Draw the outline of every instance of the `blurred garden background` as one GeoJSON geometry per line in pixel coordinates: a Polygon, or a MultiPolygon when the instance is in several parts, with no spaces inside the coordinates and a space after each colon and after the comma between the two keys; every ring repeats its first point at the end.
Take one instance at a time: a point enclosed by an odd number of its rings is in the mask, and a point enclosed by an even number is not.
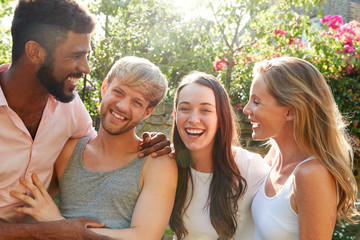
{"type": "MultiPolygon", "coordinates": [[[[282,56],[290,56],[302,58],[314,64],[325,76],[334,94],[336,103],[348,122],[348,129],[352,139],[355,153],[354,173],[360,183],[360,126],[360,0],[226,0],[220,1],[192,0],[93,0],[85,2],[92,13],[96,16],[98,24],[91,40],[92,51],[89,56],[91,72],[79,84],[77,90],[89,112],[93,116],[95,127],[98,123],[99,106],[101,101],[100,90],[102,81],[115,61],[124,56],[133,55],[146,58],[160,67],[162,71],[167,77],[169,84],[169,91],[158,115],[165,120],[163,126],[168,134],[172,111],[172,101],[176,87],[183,76],[194,70],[203,71],[217,76],[223,83],[230,95],[234,108],[242,120],[242,108],[247,103],[252,77],[252,69],[256,61],[282,56]]],[[[0,64],[11,62],[11,39],[10,30],[13,10],[16,4],[16,0],[0,0],[0,64]]],[[[360,225],[350,225],[337,225],[333,239],[360,239],[360,225]]],[[[243,140],[243,146],[262,153],[266,151],[260,144],[252,145],[243,140]]],[[[246,124],[241,124],[244,131],[242,135],[244,139],[252,137],[247,135],[246,124]]]]}

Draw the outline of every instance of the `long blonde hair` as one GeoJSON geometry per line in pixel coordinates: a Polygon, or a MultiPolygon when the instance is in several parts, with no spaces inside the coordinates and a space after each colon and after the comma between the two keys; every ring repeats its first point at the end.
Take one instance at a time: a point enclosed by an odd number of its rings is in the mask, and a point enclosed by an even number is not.
{"type": "Polygon", "coordinates": [[[339,201],[337,207],[338,216],[349,222],[354,222],[353,217],[358,214],[355,205],[357,190],[357,186],[355,178],[352,172],[353,156],[353,152],[349,136],[346,130],[346,125],[342,116],[337,107],[330,89],[323,76],[316,67],[304,60],[291,57],[282,57],[257,63],[254,68],[254,76],[262,78],[267,84],[271,95],[277,100],[280,105],[291,107],[295,113],[294,126],[294,136],[296,141],[302,150],[310,155],[314,156],[323,163],[335,179],[338,187],[338,197],[339,201]]]}

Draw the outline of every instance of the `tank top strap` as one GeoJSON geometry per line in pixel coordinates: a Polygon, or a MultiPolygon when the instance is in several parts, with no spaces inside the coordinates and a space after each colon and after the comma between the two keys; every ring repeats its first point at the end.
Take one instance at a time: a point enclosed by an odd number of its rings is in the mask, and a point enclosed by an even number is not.
{"type": "MultiPolygon", "coordinates": [[[[71,169],[74,165],[75,166],[82,168],[83,166],[83,159],[82,157],[85,147],[91,138],[91,136],[86,136],[82,137],[78,140],[68,163],[68,166],[71,166],[71,169]]],[[[67,167],[64,172],[66,171],[68,167],[67,167]]]]}
{"type": "Polygon", "coordinates": [[[316,159],[314,156],[311,156],[309,157],[297,164],[297,165],[294,169],[292,173],[293,174],[298,167],[302,164],[311,160],[316,159]]]}

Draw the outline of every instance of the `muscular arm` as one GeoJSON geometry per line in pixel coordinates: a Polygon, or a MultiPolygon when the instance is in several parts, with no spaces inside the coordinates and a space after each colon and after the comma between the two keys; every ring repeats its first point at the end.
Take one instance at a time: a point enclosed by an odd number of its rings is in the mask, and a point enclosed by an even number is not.
{"type": "Polygon", "coordinates": [[[329,240],[332,236],[335,224],[337,212],[336,211],[336,187],[335,180],[326,168],[317,160],[312,160],[300,166],[295,173],[294,190],[294,198],[296,206],[295,209],[298,213],[299,217],[299,234],[301,240],[310,240],[314,239],[321,240],[329,240]]]}
{"type": "Polygon", "coordinates": [[[151,158],[146,160],[143,171],[143,187],[136,204],[131,223],[131,227],[127,229],[94,229],[96,233],[107,235],[117,239],[127,239],[125,240],[139,239],[156,240],[161,239],[169,220],[171,214],[174,201],[177,181],[177,167],[174,159],[170,159],[166,156],[162,156],[154,159],[151,158]]]}
{"type": "Polygon", "coordinates": [[[71,219],[51,222],[40,223],[34,224],[23,224],[7,223],[3,221],[0,221],[0,240],[21,240],[26,239],[30,240],[34,239],[38,240],[47,239],[57,239],[61,240],[66,239],[74,239],[105,240],[112,239],[106,236],[95,234],[86,227],[98,227],[103,225],[98,223],[94,221],[81,218],[75,218],[71,219]]]}

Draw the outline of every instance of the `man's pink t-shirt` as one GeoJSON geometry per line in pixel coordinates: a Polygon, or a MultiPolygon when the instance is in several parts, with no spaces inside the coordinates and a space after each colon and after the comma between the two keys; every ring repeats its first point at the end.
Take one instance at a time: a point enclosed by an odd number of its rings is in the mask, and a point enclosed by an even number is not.
{"type": "MultiPolygon", "coordinates": [[[[8,105],[1,87],[0,88],[0,218],[10,222],[20,222],[23,216],[14,211],[14,207],[23,205],[23,203],[9,195],[10,190],[14,190],[25,193],[30,194],[19,182],[19,178],[23,177],[31,181],[31,174],[36,173],[43,184],[47,188],[52,178],[54,163],[66,142],[70,138],[76,138],[88,135],[96,136],[91,119],[81,100],[77,94],[74,100],[69,103],[63,103],[58,101],[52,96],[49,97],[45,108],[34,141],[21,119],[8,105]]],[[[0,66],[0,74],[7,69],[0,66]]]]}

